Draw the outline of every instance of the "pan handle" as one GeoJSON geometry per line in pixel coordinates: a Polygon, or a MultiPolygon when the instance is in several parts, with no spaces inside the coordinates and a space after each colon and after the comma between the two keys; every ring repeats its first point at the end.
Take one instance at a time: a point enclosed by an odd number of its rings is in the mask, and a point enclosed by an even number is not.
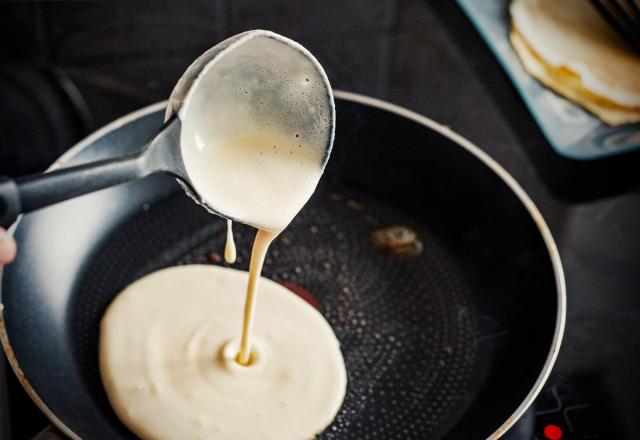
{"type": "Polygon", "coordinates": [[[66,440],[67,438],[57,428],[52,425],[50,425],[41,431],[32,438],[32,440],[66,440]]]}
{"type": "Polygon", "coordinates": [[[150,173],[141,153],[134,154],[53,171],[48,173],[31,175],[13,180],[7,178],[0,180],[0,226],[7,228],[16,220],[19,214],[28,212],[85,194],[132,180],[143,177],[150,173]]]}

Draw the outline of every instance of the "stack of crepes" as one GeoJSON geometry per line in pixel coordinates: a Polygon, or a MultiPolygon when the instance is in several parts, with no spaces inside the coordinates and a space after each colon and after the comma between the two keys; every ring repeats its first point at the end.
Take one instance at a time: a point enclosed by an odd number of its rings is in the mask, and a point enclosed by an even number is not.
{"type": "Polygon", "coordinates": [[[615,33],[587,0],[513,0],[510,9],[512,20],[511,41],[524,66],[529,73],[547,86],[590,111],[610,126],[640,121],[640,56],[615,33]]]}

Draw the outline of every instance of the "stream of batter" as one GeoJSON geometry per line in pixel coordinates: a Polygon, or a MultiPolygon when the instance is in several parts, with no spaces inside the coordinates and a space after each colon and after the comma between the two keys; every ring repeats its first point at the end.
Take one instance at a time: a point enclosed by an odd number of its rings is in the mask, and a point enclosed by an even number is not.
{"type": "Polygon", "coordinates": [[[227,220],[227,231],[225,247],[224,254],[225,261],[229,264],[235,263],[237,256],[236,248],[234,239],[233,234],[233,226],[231,220],[227,220]]]}

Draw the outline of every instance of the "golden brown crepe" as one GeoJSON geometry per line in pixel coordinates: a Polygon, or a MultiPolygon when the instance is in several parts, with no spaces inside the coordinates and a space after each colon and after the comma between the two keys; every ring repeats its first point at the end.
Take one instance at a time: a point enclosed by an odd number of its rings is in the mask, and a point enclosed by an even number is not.
{"type": "Polygon", "coordinates": [[[620,39],[584,0],[516,0],[511,4],[512,26],[510,35],[511,41],[525,68],[531,75],[547,86],[590,111],[611,126],[640,121],[640,57],[620,39]]]}

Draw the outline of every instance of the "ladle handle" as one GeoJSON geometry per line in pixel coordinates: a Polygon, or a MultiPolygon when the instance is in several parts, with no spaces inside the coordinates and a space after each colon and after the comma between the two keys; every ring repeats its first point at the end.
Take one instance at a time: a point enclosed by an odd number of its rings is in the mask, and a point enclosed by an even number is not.
{"type": "Polygon", "coordinates": [[[0,225],[6,228],[16,220],[19,214],[28,212],[72,198],[142,177],[148,174],[141,155],[137,154],[99,161],[73,167],[59,169],[48,173],[31,175],[14,179],[0,179],[0,225]]]}
{"type": "Polygon", "coordinates": [[[52,425],[50,425],[44,429],[34,436],[31,440],[64,440],[67,438],[57,428],[52,425]]]}

